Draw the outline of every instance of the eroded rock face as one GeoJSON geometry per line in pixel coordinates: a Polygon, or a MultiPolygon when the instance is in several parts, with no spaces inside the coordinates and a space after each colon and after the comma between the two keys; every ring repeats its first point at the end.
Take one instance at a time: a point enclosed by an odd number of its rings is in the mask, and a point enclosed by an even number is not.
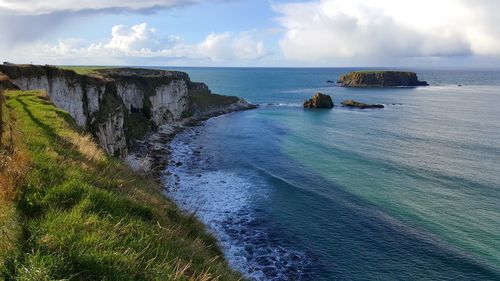
{"type": "Polygon", "coordinates": [[[346,107],[357,108],[361,109],[374,108],[384,108],[384,106],[380,104],[368,104],[359,102],[352,100],[346,100],[341,103],[341,104],[346,107]]]}
{"type": "Polygon", "coordinates": [[[7,90],[17,90],[20,88],[13,84],[12,82],[9,78],[9,77],[0,72],[0,91],[7,90]]]}
{"type": "Polygon", "coordinates": [[[130,111],[137,109],[143,109],[144,95],[143,91],[142,91],[134,84],[120,81],[116,81],[116,87],[117,93],[122,100],[124,104],[126,109],[130,111]]]}
{"type": "Polygon", "coordinates": [[[419,81],[417,76],[415,72],[393,71],[354,71],[347,74],[340,76],[338,82],[341,86],[348,87],[401,87],[428,86],[428,83],[424,81],[419,81]]]}
{"type": "Polygon", "coordinates": [[[97,124],[98,129],[95,133],[98,139],[101,146],[108,154],[120,157],[124,157],[128,154],[127,143],[126,137],[124,131],[124,115],[122,109],[118,107],[108,115],[104,122],[97,124]]]}
{"type": "MultiPolygon", "coordinates": [[[[192,83],[186,73],[175,71],[169,71],[150,69],[120,68],[98,70],[98,72],[106,77],[114,80],[116,84],[116,92],[123,102],[128,112],[141,111],[153,122],[154,126],[159,126],[166,123],[176,121],[181,119],[184,112],[188,111],[189,107],[188,97],[189,93],[188,85],[192,83]]],[[[195,84],[203,85],[208,89],[206,85],[202,83],[195,84]]]]}
{"type": "Polygon", "coordinates": [[[182,114],[188,110],[189,103],[187,81],[183,80],[173,80],[171,83],[159,86],[155,90],[156,94],[149,97],[151,104],[152,119],[156,126],[166,123],[175,121],[182,118],[182,114]]]}
{"type": "Polygon", "coordinates": [[[325,108],[330,109],[334,107],[334,104],[332,98],[328,95],[327,95],[320,93],[316,93],[311,99],[307,100],[305,100],[303,104],[304,108],[325,108]]]}

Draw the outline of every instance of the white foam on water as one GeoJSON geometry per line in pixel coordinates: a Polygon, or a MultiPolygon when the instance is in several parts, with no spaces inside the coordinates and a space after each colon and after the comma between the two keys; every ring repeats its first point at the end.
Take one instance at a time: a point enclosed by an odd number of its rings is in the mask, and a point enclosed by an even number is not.
{"type": "Polygon", "coordinates": [[[264,202],[268,196],[264,182],[255,171],[238,169],[230,170],[217,170],[209,168],[210,159],[203,154],[201,148],[191,146],[189,140],[196,137],[196,128],[187,131],[175,138],[171,144],[172,160],[163,179],[168,187],[166,193],[171,198],[183,209],[188,212],[195,212],[197,216],[217,238],[231,267],[243,273],[246,278],[254,280],[302,280],[304,269],[310,262],[304,253],[271,243],[268,232],[269,228],[258,215],[253,202],[257,201],[264,202]]]}
{"type": "Polygon", "coordinates": [[[294,103],[266,103],[261,105],[261,106],[270,107],[302,107],[303,105],[304,104],[294,103]]]}

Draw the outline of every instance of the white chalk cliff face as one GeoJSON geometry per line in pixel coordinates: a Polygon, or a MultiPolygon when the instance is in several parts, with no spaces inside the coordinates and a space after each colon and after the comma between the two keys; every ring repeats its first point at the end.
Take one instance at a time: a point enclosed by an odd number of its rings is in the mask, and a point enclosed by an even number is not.
{"type": "Polygon", "coordinates": [[[124,118],[123,111],[119,108],[114,112],[113,112],[106,118],[104,122],[98,124],[98,130],[96,133],[98,139],[101,146],[107,153],[112,155],[125,157],[128,152],[126,138],[124,132],[124,118]]]}
{"type": "MultiPolygon", "coordinates": [[[[87,128],[94,128],[94,133],[97,137],[100,144],[107,153],[124,157],[127,153],[126,122],[125,114],[143,110],[148,107],[151,121],[157,126],[170,122],[181,119],[183,112],[187,111],[189,107],[188,88],[189,78],[186,74],[172,73],[164,71],[153,71],[151,79],[169,77],[162,83],[156,83],[156,88],[151,89],[138,86],[133,80],[137,73],[132,69],[118,69],[114,72],[119,73],[115,81],[113,77],[93,77],[77,74],[71,71],[45,66],[34,66],[0,65],[0,71],[7,75],[13,83],[22,90],[42,90],[46,92],[56,106],[68,112],[75,120],[78,125],[87,128]],[[102,102],[104,95],[110,95],[117,96],[117,101],[111,105],[102,102]]],[[[139,75],[143,75],[142,79],[148,79],[148,70],[140,70],[139,75]]]]}
{"type": "Polygon", "coordinates": [[[144,99],[146,95],[151,105],[150,111],[152,115],[151,119],[156,126],[181,119],[183,113],[189,109],[188,86],[188,81],[181,79],[175,79],[155,88],[153,95],[149,96],[140,88],[133,83],[117,81],[116,85],[118,97],[120,97],[129,113],[133,110],[141,110],[145,108],[144,99]]]}
{"type": "Polygon", "coordinates": [[[151,103],[152,121],[158,126],[162,124],[178,120],[182,118],[182,114],[189,109],[188,87],[185,80],[172,80],[171,83],[159,86],[155,90],[155,95],[148,97],[151,103]]]}
{"type": "Polygon", "coordinates": [[[139,109],[143,109],[143,104],[144,94],[135,84],[131,83],[121,82],[117,82],[116,85],[117,89],[117,93],[122,100],[126,108],[131,112],[131,108],[139,109]]]}
{"type": "MultiPolygon", "coordinates": [[[[82,86],[75,81],[72,81],[64,77],[52,77],[50,78],[46,76],[34,77],[25,76],[16,78],[10,80],[22,90],[42,90],[47,92],[49,96],[56,106],[68,112],[75,120],[79,126],[85,126],[87,121],[87,116],[84,111],[83,100],[83,91],[82,86]]],[[[94,100],[92,103],[94,112],[98,110],[98,106],[99,92],[103,93],[104,89],[97,89],[95,87],[91,90],[94,100]]]]}

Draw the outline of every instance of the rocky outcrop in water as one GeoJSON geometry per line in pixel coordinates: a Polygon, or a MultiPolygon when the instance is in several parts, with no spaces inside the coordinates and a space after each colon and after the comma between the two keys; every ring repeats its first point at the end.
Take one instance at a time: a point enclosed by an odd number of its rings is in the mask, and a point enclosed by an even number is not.
{"type": "Polygon", "coordinates": [[[50,66],[3,64],[0,68],[0,78],[22,90],[45,90],[53,103],[60,108],[68,112],[75,120],[76,124],[88,130],[96,137],[103,148],[107,153],[123,157],[127,155],[128,149],[133,142],[161,125],[177,121],[188,117],[222,113],[253,108],[250,104],[236,97],[229,97],[212,94],[205,84],[192,82],[187,74],[182,72],[146,69],[126,68],[114,68],[98,70],[89,75],[80,75],[73,71],[50,66]]]}
{"type": "Polygon", "coordinates": [[[380,108],[384,108],[384,106],[380,104],[368,104],[359,102],[352,100],[346,100],[341,103],[344,107],[348,107],[362,109],[369,109],[380,108]]]}
{"type": "Polygon", "coordinates": [[[330,109],[334,107],[334,104],[332,98],[328,95],[327,95],[320,93],[316,93],[311,99],[307,100],[305,100],[303,104],[304,108],[325,108],[330,109]]]}
{"type": "Polygon", "coordinates": [[[354,71],[347,74],[340,76],[338,82],[341,86],[348,87],[401,87],[428,86],[428,83],[424,81],[419,81],[417,76],[415,72],[395,71],[354,71]]]}

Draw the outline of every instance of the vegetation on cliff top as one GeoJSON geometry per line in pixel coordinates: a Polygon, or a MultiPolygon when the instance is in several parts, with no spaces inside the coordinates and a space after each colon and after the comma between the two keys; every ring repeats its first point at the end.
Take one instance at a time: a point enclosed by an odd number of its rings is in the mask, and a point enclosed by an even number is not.
{"type": "Polygon", "coordinates": [[[191,105],[196,110],[202,112],[207,111],[214,108],[228,106],[237,102],[240,98],[233,96],[227,96],[215,94],[205,91],[195,91],[189,90],[189,97],[191,105]]]}
{"type": "Polygon", "coordinates": [[[390,72],[394,73],[398,72],[403,73],[409,73],[411,72],[404,71],[400,71],[382,70],[356,70],[358,71],[353,71],[350,73],[356,73],[371,74],[375,74],[392,73],[390,72]]]}
{"type": "Polygon", "coordinates": [[[135,174],[116,159],[106,156],[88,136],[80,133],[68,113],[56,108],[45,96],[37,92],[14,91],[6,93],[6,104],[9,109],[4,111],[5,122],[10,125],[12,134],[3,134],[16,149],[12,150],[0,148],[3,156],[0,168],[0,178],[2,185],[0,200],[0,223],[2,234],[0,242],[0,279],[14,280],[236,280],[241,277],[229,269],[214,239],[194,217],[182,214],[173,203],[162,196],[159,185],[147,177],[135,174]]]}
{"type": "Polygon", "coordinates": [[[94,74],[98,74],[97,70],[108,69],[112,68],[114,67],[104,66],[59,66],[57,67],[63,69],[67,70],[71,70],[77,73],[78,74],[83,75],[94,74]]]}

